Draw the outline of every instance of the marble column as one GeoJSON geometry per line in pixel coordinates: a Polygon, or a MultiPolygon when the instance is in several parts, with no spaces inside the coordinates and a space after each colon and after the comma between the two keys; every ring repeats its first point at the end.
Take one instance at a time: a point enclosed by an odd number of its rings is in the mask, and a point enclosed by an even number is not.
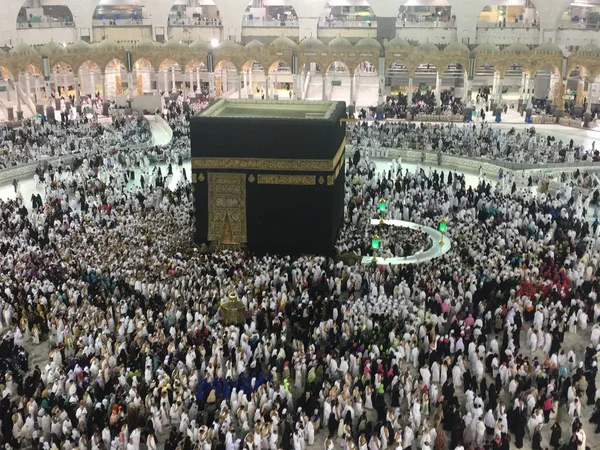
{"type": "MultiPolygon", "coordinates": [[[[130,95],[133,95],[136,89],[132,88],[134,87],[133,74],[132,72],[128,72],[128,83],[129,91],[130,95]]],[[[141,92],[143,92],[143,84],[141,87],[141,92]]],[[[135,84],[135,86],[137,89],[137,84],[135,84]]]]}
{"type": "Polygon", "coordinates": [[[79,95],[78,77],[74,76],[74,81],[75,99],[75,106],[79,106],[80,102],[79,101],[79,95]]]}
{"type": "Polygon", "coordinates": [[[411,76],[409,76],[408,83],[407,102],[409,109],[412,104],[413,96],[413,77],[411,76]]]}
{"type": "Polygon", "coordinates": [[[193,69],[189,71],[189,78],[190,87],[189,89],[190,95],[191,97],[194,93],[195,94],[193,87],[193,69]]]}
{"type": "Polygon", "coordinates": [[[291,99],[297,100],[302,95],[299,95],[299,87],[300,89],[299,78],[298,76],[295,72],[292,76],[292,86],[291,90],[292,92],[292,97],[291,99]]]}
{"type": "Polygon", "coordinates": [[[196,88],[197,92],[201,92],[200,72],[200,68],[198,66],[196,69],[196,88]]]}
{"type": "Polygon", "coordinates": [[[90,94],[94,99],[96,92],[95,79],[95,75],[94,70],[90,70],[89,76],[90,80],[90,90],[91,88],[90,94]]]}
{"type": "Polygon", "coordinates": [[[40,80],[40,76],[36,76],[35,81],[35,104],[37,105],[41,104],[41,95],[40,80]]]}
{"type": "Polygon", "coordinates": [[[441,100],[440,96],[441,92],[441,77],[439,73],[440,72],[436,72],[436,85],[435,89],[436,101],[436,112],[438,115],[441,111],[441,100]]]}
{"type": "Polygon", "coordinates": [[[584,116],[584,127],[589,128],[592,116],[592,91],[595,83],[589,83],[588,81],[587,101],[586,108],[583,118],[584,116]]]}
{"type": "Polygon", "coordinates": [[[171,67],[172,85],[172,92],[176,92],[176,82],[175,71],[175,67],[173,66],[171,67]]]}
{"type": "Polygon", "coordinates": [[[243,81],[244,89],[247,97],[248,89],[248,75],[247,71],[243,71],[242,73],[243,79],[243,81]]]}
{"type": "Polygon", "coordinates": [[[354,102],[355,92],[356,75],[353,76],[351,76],[350,83],[350,104],[353,105],[354,105],[355,101],[354,102]]]}
{"type": "Polygon", "coordinates": [[[325,101],[326,99],[326,74],[322,75],[322,100],[325,101]]]}
{"type": "Polygon", "coordinates": [[[238,99],[242,99],[242,78],[238,76],[238,99]]]}
{"type": "Polygon", "coordinates": [[[21,120],[23,117],[23,115],[21,103],[21,98],[19,94],[19,87],[18,80],[15,80],[15,94],[17,98],[17,111],[16,109],[17,115],[17,120],[21,120]]]}
{"type": "Polygon", "coordinates": [[[584,81],[580,79],[578,83],[577,89],[576,100],[575,105],[580,107],[583,106],[584,98],[585,97],[584,92],[585,94],[584,87],[584,81]]]}
{"type": "Polygon", "coordinates": [[[64,91],[65,99],[68,98],[69,93],[68,86],[68,82],[67,73],[64,73],[63,75],[64,91]]]}
{"type": "Polygon", "coordinates": [[[497,84],[497,91],[498,95],[497,100],[498,100],[498,104],[501,104],[502,100],[502,79],[499,74],[497,84]]]}
{"type": "Polygon", "coordinates": [[[55,96],[56,98],[60,97],[60,90],[58,82],[58,73],[56,72],[54,72],[54,84],[55,96]]]}
{"type": "Polygon", "coordinates": [[[25,76],[26,78],[26,94],[28,99],[31,99],[31,83],[30,74],[27,72],[25,76]]]}
{"type": "Polygon", "coordinates": [[[106,102],[106,88],[105,75],[103,74],[101,74],[101,85],[102,93],[101,91],[103,101],[106,102]]]}
{"type": "Polygon", "coordinates": [[[163,74],[163,90],[165,93],[169,91],[168,84],[168,70],[166,69],[164,69],[163,74]]]}
{"type": "Polygon", "coordinates": [[[270,82],[270,78],[268,75],[265,80],[265,99],[269,99],[270,91],[269,86],[270,82]]]}
{"type": "Polygon", "coordinates": [[[216,94],[215,89],[215,73],[213,72],[209,72],[208,76],[209,80],[209,97],[214,98],[216,94]]]}
{"type": "Polygon", "coordinates": [[[252,77],[252,69],[248,69],[248,76],[249,90],[250,98],[254,98],[253,82],[252,77]]]}

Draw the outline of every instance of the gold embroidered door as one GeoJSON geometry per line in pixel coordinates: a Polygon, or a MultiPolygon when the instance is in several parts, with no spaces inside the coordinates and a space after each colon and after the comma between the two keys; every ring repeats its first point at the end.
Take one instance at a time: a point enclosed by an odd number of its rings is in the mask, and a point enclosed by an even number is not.
{"type": "Polygon", "coordinates": [[[208,241],[218,240],[222,243],[233,244],[247,243],[246,208],[246,175],[234,173],[214,173],[208,172],[208,241]],[[223,242],[229,240],[233,242],[223,242]]]}

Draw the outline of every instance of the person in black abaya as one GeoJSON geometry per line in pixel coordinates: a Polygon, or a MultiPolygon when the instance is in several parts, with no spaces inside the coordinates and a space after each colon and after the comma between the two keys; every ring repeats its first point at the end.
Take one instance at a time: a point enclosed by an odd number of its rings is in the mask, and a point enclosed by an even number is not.
{"type": "Polygon", "coordinates": [[[523,446],[523,440],[525,433],[525,427],[526,423],[525,412],[521,407],[518,407],[513,410],[513,432],[515,436],[515,444],[516,448],[521,449],[523,446]]]}
{"type": "Polygon", "coordinates": [[[553,424],[553,425],[551,429],[550,446],[552,446],[555,450],[559,448],[561,446],[560,441],[561,443],[562,433],[562,429],[558,421],[553,424]]]}
{"type": "MultiPolygon", "coordinates": [[[[594,405],[595,401],[596,393],[596,384],[595,386],[596,375],[594,371],[588,371],[585,375],[588,384],[586,390],[587,401],[587,405],[594,405]]],[[[594,366],[593,369],[597,369],[594,366]]]]}
{"type": "MultiPolygon", "coordinates": [[[[337,420],[334,412],[333,411],[330,414],[328,422],[329,437],[333,438],[336,434],[338,429],[339,424],[338,420],[337,420]]],[[[333,406],[332,404],[332,409],[333,410],[333,406]]]]}

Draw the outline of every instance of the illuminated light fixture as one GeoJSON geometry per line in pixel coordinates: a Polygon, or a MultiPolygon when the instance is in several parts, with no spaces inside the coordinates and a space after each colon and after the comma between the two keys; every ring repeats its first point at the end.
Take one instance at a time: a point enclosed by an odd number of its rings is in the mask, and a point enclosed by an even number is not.
{"type": "Polygon", "coordinates": [[[374,235],[372,238],[371,242],[371,246],[374,251],[375,251],[379,250],[380,246],[380,239],[378,235],[374,235]]]}
{"type": "Polygon", "coordinates": [[[62,46],[66,48],[67,44],[64,42],[63,41],[62,46]]]}
{"type": "Polygon", "coordinates": [[[213,38],[210,42],[212,47],[215,48],[216,48],[219,46],[219,42],[218,39],[213,38]]]}
{"type": "Polygon", "coordinates": [[[385,200],[382,198],[379,203],[379,211],[381,212],[385,212],[387,210],[387,206],[385,200]]]}

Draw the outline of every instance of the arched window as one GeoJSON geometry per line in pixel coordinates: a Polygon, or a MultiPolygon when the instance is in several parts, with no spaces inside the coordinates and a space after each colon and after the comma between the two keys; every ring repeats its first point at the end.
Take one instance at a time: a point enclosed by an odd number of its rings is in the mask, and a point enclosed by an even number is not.
{"type": "Polygon", "coordinates": [[[376,27],[375,16],[374,12],[367,0],[355,0],[350,4],[345,0],[330,0],[326,5],[320,17],[319,22],[319,27],[376,27]]]}
{"type": "Polygon", "coordinates": [[[141,0],[100,0],[93,14],[93,26],[121,26],[144,25],[151,25],[151,20],[149,14],[146,9],[141,0]]]}
{"type": "Polygon", "coordinates": [[[538,11],[530,0],[512,0],[509,5],[486,5],[479,16],[478,27],[494,27],[501,28],[524,27],[537,27],[539,23],[538,11]]]}
{"type": "Polygon", "coordinates": [[[176,0],[171,9],[169,15],[169,26],[200,27],[218,27],[222,25],[220,11],[212,0],[176,0]]]}
{"type": "Polygon", "coordinates": [[[447,0],[408,0],[405,5],[401,6],[399,10],[398,23],[399,27],[439,26],[448,27],[455,26],[455,16],[453,16],[450,4],[447,0]]]}
{"type": "Polygon", "coordinates": [[[28,28],[53,28],[74,27],[75,25],[71,11],[68,6],[60,5],[47,4],[41,5],[39,1],[35,2],[32,0],[26,0],[21,8],[17,17],[17,29],[28,28]]]}
{"type": "Polygon", "coordinates": [[[278,1],[276,5],[270,4],[273,2],[266,2],[263,0],[251,0],[244,13],[243,26],[270,27],[298,27],[298,21],[296,12],[290,2],[285,0],[278,1]]]}

